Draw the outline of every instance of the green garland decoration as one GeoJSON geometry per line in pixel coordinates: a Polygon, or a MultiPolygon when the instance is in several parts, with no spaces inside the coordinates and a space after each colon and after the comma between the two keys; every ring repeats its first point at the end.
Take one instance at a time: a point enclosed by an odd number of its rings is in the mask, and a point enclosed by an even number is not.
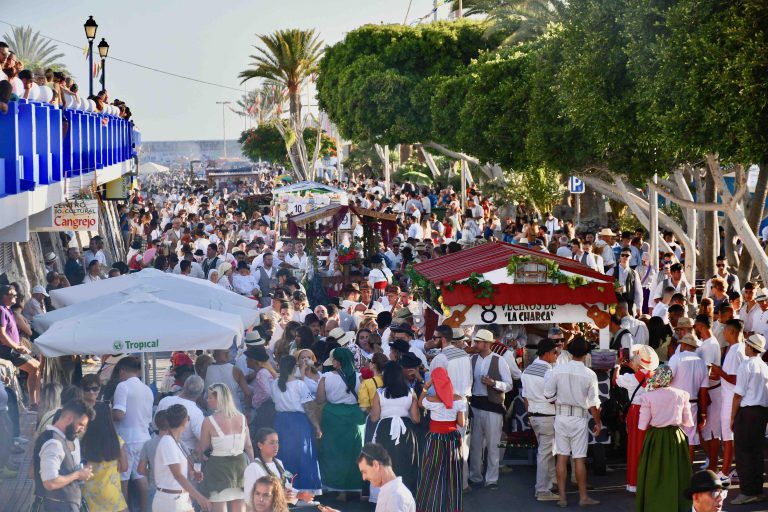
{"type": "Polygon", "coordinates": [[[576,275],[567,275],[560,271],[558,264],[551,260],[543,258],[531,256],[511,256],[506,267],[509,276],[514,276],[520,266],[529,263],[534,263],[543,265],[547,267],[547,278],[555,284],[566,284],[572,289],[582,286],[588,285],[589,281],[584,277],[576,275]]]}

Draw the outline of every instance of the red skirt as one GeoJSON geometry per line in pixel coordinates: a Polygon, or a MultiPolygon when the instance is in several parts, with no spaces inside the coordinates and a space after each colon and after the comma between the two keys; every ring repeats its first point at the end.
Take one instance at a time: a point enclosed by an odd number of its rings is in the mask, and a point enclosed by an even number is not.
{"type": "Polygon", "coordinates": [[[640,405],[636,404],[632,404],[629,409],[626,419],[626,425],[628,437],[627,448],[627,485],[632,486],[637,486],[638,465],[642,450],[645,436],[645,431],[638,428],[640,405]]]}

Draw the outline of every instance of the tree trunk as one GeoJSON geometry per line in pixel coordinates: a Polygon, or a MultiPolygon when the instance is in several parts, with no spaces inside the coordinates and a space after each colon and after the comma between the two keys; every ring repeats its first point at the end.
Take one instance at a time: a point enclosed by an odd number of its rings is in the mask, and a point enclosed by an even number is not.
{"type": "Polygon", "coordinates": [[[411,158],[412,154],[412,145],[408,144],[399,144],[399,153],[401,165],[406,162],[411,158]]]}
{"type": "MultiPolygon", "coordinates": [[[[709,279],[715,272],[715,260],[718,253],[719,241],[719,237],[717,217],[717,212],[711,211],[707,211],[704,215],[704,244],[702,247],[701,272],[704,279],[709,279]]],[[[714,203],[717,199],[717,192],[712,172],[709,169],[704,178],[704,187],[703,202],[708,203],[714,203]]]]}
{"type": "MultiPolygon", "coordinates": [[[[731,207],[724,209],[733,224],[737,234],[742,242],[744,250],[750,253],[759,274],[763,281],[768,277],[768,256],[763,249],[761,244],[752,228],[748,222],[743,208],[739,201],[732,201],[732,196],[727,188],[716,156],[708,154],[707,163],[714,180],[717,182],[724,203],[731,207]]],[[[737,179],[740,173],[737,172],[737,179]]]]}
{"type": "Polygon", "coordinates": [[[293,90],[289,88],[289,99],[291,126],[292,131],[295,133],[296,140],[291,149],[294,155],[292,162],[298,168],[295,168],[297,176],[300,180],[306,180],[310,179],[309,163],[305,144],[303,138],[303,125],[301,115],[301,106],[300,89],[296,86],[293,90]]]}
{"type": "MultiPolygon", "coordinates": [[[[762,162],[759,166],[759,172],[754,194],[751,199],[747,212],[746,219],[753,233],[757,233],[764,214],[764,207],[768,193],[768,162],[762,162]]],[[[740,283],[744,283],[750,280],[754,264],[751,254],[747,251],[743,250],[738,265],[738,276],[740,283]]]]}

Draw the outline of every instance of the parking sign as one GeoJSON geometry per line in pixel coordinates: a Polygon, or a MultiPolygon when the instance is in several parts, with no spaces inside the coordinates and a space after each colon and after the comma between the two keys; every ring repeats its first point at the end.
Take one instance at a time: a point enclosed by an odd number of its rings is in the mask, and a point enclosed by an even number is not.
{"type": "Polygon", "coordinates": [[[575,176],[571,176],[569,179],[569,189],[570,193],[575,194],[581,194],[585,192],[585,187],[584,182],[575,176]]]}

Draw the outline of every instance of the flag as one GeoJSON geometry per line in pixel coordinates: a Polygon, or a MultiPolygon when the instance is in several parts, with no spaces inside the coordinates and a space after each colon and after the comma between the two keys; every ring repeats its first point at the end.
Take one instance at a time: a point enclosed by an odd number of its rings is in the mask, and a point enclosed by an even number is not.
{"type": "Polygon", "coordinates": [[[101,66],[100,63],[94,63],[93,68],[93,76],[95,79],[101,66]]]}
{"type": "Polygon", "coordinates": [[[89,55],[88,52],[88,46],[84,47],[83,52],[85,59],[87,60],[89,55]]]}

